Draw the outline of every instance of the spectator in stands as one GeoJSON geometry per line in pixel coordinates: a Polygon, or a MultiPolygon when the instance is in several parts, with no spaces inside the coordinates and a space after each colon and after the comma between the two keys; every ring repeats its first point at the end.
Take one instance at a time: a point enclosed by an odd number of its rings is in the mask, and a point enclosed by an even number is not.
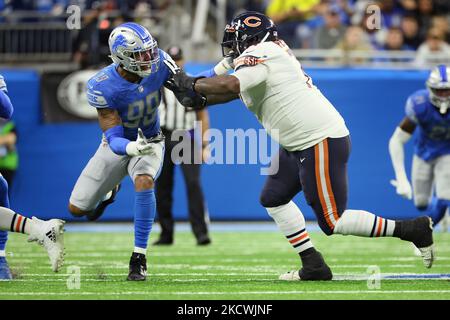
{"type": "Polygon", "coordinates": [[[317,8],[320,4],[320,0],[271,0],[267,8],[266,13],[274,22],[277,26],[280,37],[292,48],[307,47],[311,46],[310,42],[312,35],[311,29],[308,23],[312,23],[317,14],[317,8]]]}
{"type": "Polygon", "coordinates": [[[387,29],[392,27],[396,27],[400,25],[402,14],[402,10],[398,7],[396,2],[393,0],[379,0],[375,2],[379,7],[381,11],[381,18],[382,28],[386,28],[387,29]]]}
{"type": "Polygon", "coordinates": [[[16,128],[14,122],[0,119],[0,172],[7,182],[9,187],[7,191],[11,192],[11,188],[13,181],[18,165],[18,155],[16,150],[17,134],[16,128]]]}
{"type": "Polygon", "coordinates": [[[444,35],[444,40],[448,43],[450,43],[450,31],[449,18],[445,15],[437,15],[433,17],[432,18],[431,27],[439,29],[444,35]]]}
{"type": "Polygon", "coordinates": [[[346,31],[344,37],[334,48],[343,50],[343,54],[342,58],[341,63],[346,64],[359,64],[368,60],[363,57],[353,57],[351,52],[367,52],[373,50],[373,48],[368,40],[366,35],[361,27],[357,26],[349,26],[346,31]]]}
{"type": "Polygon", "coordinates": [[[443,64],[450,64],[450,45],[444,41],[444,33],[439,29],[435,28],[431,28],[427,34],[426,40],[418,49],[415,62],[418,67],[429,68],[436,65],[443,64]]]}
{"type": "Polygon", "coordinates": [[[417,8],[417,1],[415,0],[398,0],[399,4],[403,9],[404,10],[408,12],[412,12],[416,10],[417,8]]]}
{"type": "Polygon", "coordinates": [[[336,7],[336,5],[327,5],[327,6],[323,15],[325,23],[323,26],[316,30],[314,37],[314,47],[321,49],[329,49],[335,47],[338,42],[342,39],[345,33],[346,27],[342,24],[340,15],[339,14],[339,8],[336,7]]]}
{"type": "Polygon", "coordinates": [[[401,25],[401,29],[403,33],[404,41],[404,43],[410,47],[415,50],[417,50],[417,49],[423,41],[422,37],[419,33],[419,26],[418,21],[413,14],[407,14],[402,18],[401,25]]]}
{"type": "Polygon", "coordinates": [[[416,0],[418,1],[417,10],[417,18],[419,23],[420,29],[420,34],[424,37],[426,36],[428,31],[431,27],[431,20],[434,12],[433,1],[434,0],[416,0]]]}
{"type": "Polygon", "coordinates": [[[405,44],[403,34],[401,29],[397,27],[392,27],[388,30],[387,34],[386,41],[384,45],[381,49],[384,50],[393,51],[412,50],[412,48],[405,44]]]}

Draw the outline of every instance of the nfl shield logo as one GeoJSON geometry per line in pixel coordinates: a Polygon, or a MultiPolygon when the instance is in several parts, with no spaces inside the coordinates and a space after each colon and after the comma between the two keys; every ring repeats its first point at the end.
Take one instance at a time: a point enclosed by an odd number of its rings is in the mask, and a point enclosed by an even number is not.
{"type": "Polygon", "coordinates": [[[140,90],[138,91],[142,93],[144,90],[143,86],[139,86],[138,90],[140,90]]]}

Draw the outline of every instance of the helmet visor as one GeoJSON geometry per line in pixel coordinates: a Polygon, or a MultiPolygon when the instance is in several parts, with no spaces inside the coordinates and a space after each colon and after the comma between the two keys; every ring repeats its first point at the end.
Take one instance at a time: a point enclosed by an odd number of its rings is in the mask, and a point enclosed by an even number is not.
{"type": "Polygon", "coordinates": [[[132,52],[131,57],[134,61],[134,66],[137,72],[142,72],[144,76],[157,71],[160,59],[159,52],[156,41],[153,41],[151,45],[143,50],[135,51],[132,52]]]}
{"type": "Polygon", "coordinates": [[[436,97],[443,98],[450,98],[450,88],[441,89],[431,88],[430,89],[436,97]]]}

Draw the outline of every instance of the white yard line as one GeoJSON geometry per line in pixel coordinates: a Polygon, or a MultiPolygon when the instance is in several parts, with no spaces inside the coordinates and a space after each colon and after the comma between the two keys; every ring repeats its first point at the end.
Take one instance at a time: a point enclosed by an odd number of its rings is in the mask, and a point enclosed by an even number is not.
{"type": "Polygon", "coordinates": [[[155,295],[159,296],[164,295],[175,295],[173,296],[182,295],[202,295],[200,296],[209,295],[281,295],[304,294],[312,295],[313,294],[386,294],[431,293],[450,293],[450,290],[351,290],[347,291],[343,290],[334,290],[326,291],[328,290],[294,291],[250,291],[228,292],[216,292],[212,291],[208,292],[192,292],[188,291],[182,292],[166,292],[162,291],[156,292],[155,291],[143,292],[133,291],[135,292],[91,292],[75,291],[57,293],[55,292],[0,292],[0,296],[71,296],[75,295],[86,296],[100,296],[104,299],[104,296],[114,296],[147,295],[155,295]]]}

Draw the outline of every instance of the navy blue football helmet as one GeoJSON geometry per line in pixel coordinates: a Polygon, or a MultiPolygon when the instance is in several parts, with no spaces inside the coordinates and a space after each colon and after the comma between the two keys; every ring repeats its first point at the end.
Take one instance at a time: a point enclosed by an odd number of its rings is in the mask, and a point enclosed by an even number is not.
{"type": "Polygon", "coordinates": [[[252,11],[248,11],[238,15],[225,27],[222,44],[222,52],[224,57],[229,57],[236,58],[243,53],[246,49],[252,45],[266,41],[272,41],[277,40],[277,29],[272,20],[262,13],[252,11]]]}

